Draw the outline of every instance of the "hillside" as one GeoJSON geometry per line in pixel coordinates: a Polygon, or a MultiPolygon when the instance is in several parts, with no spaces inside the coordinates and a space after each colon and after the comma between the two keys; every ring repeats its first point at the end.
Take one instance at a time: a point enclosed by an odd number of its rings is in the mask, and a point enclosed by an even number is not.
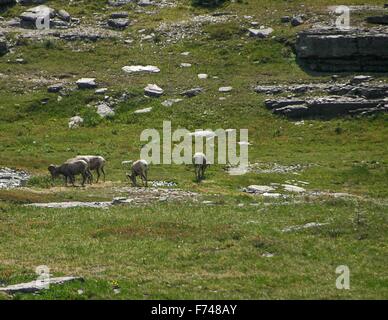
{"type": "MultiPolygon", "coordinates": [[[[0,299],[235,299],[388,299],[386,276],[388,182],[388,117],[386,111],[388,72],[310,70],[299,61],[295,45],[299,34],[321,25],[333,27],[332,1],[280,1],[252,0],[228,1],[214,9],[195,6],[188,0],[155,1],[150,6],[134,1],[118,6],[112,1],[53,1],[43,3],[56,11],[48,30],[36,30],[24,25],[28,20],[19,19],[33,4],[0,5],[0,155],[0,170],[7,167],[0,182],[0,286],[35,280],[36,266],[47,265],[54,276],[80,276],[86,280],[54,286],[37,294],[0,295],[0,299]],[[171,121],[172,129],[249,129],[249,173],[234,176],[226,164],[211,164],[202,183],[197,183],[192,165],[151,164],[149,172],[150,188],[133,188],[126,176],[130,168],[122,162],[138,160],[144,143],[139,138],[144,129],[162,130],[163,121],[171,121]],[[102,155],[106,160],[106,181],[80,187],[65,187],[61,178],[52,183],[47,167],[80,154],[102,155]],[[351,290],[337,290],[335,269],[342,264],[350,267],[351,290]],[[22,186],[5,187],[14,172],[21,174],[22,186]],[[154,72],[134,72],[124,67],[153,66],[159,70],[154,72]],[[143,89],[154,83],[164,91],[162,95],[149,94],[143,89]],[[342,101],[359,106],[339,114],[338,103],[342,101]],[[85,78],[96,79],[87,89],[80,88],[76,81],[85,78]],[[317,97],[334,109],[330,114],[315,104],[317,97]],[[74,207],[60,208],[64,202],[75,202],[74,207]],[[187,90],[201,88],[195,95],[187,90]],[[290,108],[290,101],[302,109],[290,108]],[[70,125],[71,119],[82,123],[70,125]],[[310,108],[310,113],[297,113],[310,108]],[[272,110],[268,101],[275,101],[272,110]]],[[[386,36],[386,25],[367,22],[365,17],[387,15],[384,1],[344,1],[350,8],[351,27],[374,29],[386,36]]],[[[378,54],[373,60],[381,67],[378,54]]]]}

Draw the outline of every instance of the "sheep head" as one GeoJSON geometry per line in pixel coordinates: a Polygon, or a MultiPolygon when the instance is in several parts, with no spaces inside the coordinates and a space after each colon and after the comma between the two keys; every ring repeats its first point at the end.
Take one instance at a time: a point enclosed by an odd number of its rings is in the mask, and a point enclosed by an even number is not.
{"type": "Polygon", "coordinates": [[[48,170],[50,173],[53,179],[58,176],[59,176],[58,169],[58,167],[52,164],[48,167],[48,170]]]}

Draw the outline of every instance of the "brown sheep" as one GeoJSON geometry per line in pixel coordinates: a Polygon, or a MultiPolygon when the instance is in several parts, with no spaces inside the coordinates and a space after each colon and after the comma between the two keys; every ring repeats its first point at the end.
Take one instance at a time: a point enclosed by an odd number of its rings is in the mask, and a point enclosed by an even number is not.
{"type": "Polygon", "coordinates": [[[148,164],[146,160],[138,160],[133,163],[132,166],[131,170],[131,174],[127,174],[127,176],[132,182],[133,186],[137,186],[136,179],[137,176],[140,176],[144,185],[147,187],[148,185],[148,164]]]}
{"type": "Polygon", "coordinates": [[[59,166],[51,165],[48,168],[49,172],[50,172],[52,177],[52,181],[54,181],[54,178],[58,177],[59,175],[63,175],[65,180],[65,186],[67,186],[68,181],[68,177],[73,186],[75,181],[75,176],[81,174],[83,178],[82,185],[83,187],[88,176],[88,163],[83,160],[79,160],[71,162],[67,162],[59,166]]]}

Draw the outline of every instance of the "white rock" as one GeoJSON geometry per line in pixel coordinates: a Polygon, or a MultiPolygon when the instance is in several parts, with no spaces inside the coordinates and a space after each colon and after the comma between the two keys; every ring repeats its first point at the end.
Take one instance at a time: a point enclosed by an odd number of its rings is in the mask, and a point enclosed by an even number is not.
{"type": "Polygon", "coordinates": [[[141,114],[148,113],[152,111],[152,107],[147,107],[149,108],[140,109],[133,112],[136,114],[141,114]]]}
{"type": "Polygon", "coordinates": [[[206,74],[198,74],[198,78],[201,79],[207,79],[208,77],[208,75],[206,74]]]}
{"type": "Polygon", "coordinates": [[[307,192],[306,191],[304,188],[292,185],[286,184],[282,184],[283,188],[284,186],[285,191],[299,193],[307,192]]]}
{"type": "Polygon", "coordinates": [[[249,33],[251,36],[261,38],[265,38],[269,36],[274,30],[271,28],[255,29],[252,28],[248,29],[249,33]]]}
{"type": "Polygon", "coordinates": [[[102,88],[95,90],[95,94],[105,94],[108,90],[108,88],[102,88]]]}
{"type": "Polygon", "coordinates": [[[225,86],[227,87],[221,87],[219,88],[219,92],[223,93],[227,93],[232,91],[233,89],[233,87],[229,86],[225,86]]]}
{"type": "Polygon", "coordinates": [[[96,106],[97,110],[97,112],[102,118],[111,117],[115,115],[115,113],[109,106],[104,103],[103,103],[96,106]]]}
{"type": "Polygon", "coordinates": [[[68,125],[70,129],[78,128],[84,121],[85,120],[81,117],[79,116],[75,116],[71,118],[70,119],[68,125]]]}
{"type": "Polygon", "coordinates": [[[184,68],[188,68],[192,66],[190,63],[182,63],[181,62],[180,67],[184,68]]]}
{"type": "Polygon", "coordinates": [[[246,190],[247,192],[252,193],[266,193],[276,190],[272,187],[263,185],[251,185],[246,188],[246,190]]]}
{"type": "Polygon", "coordinates": [[[144,88],[144,91],[147,96],[155,97],[159,97],[164,94],[164,90],[155,84],[148,84],[147,87],[144,88]]]}
{"type": "Polygon", "coordinates": [[[35,292],[40,290],[45,289],[45,285],[62,284],[66,282],[77,280],[83,280],[82,278],[78,277],[73,277],[69,276],[71,277],[59,277],[47,278],[44,282],[44,286],[41,281],[31,281],[31,282],[12,285],[5,287],[0,287],[0,292],[4,292],[10,294],[19,293],[17,292],[28,293],[35,292]]]}
{"type": "Polygon", "coordinates": [[[158,67],[150,65],[144,66],[139,65],[136,65],[132,66],[125,66],[121,69],[125,72],[128,73],[159,73],[160,71],[160,69],[158,67]]]}

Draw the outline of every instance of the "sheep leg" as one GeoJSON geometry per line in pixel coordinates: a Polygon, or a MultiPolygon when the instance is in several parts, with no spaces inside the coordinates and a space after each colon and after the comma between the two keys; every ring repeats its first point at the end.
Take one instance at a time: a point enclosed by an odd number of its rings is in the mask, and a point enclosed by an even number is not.
{"type": "Polygon", "coordinates": [[[101,167],[101,170],[103,174],[103,182],[105,182],[105,174],[104,167],[101,167]]]}
{"type": "Polygon", "coordinates": [[[98,183],[99,182],[100,174],[99,168],[96,169],[97,174],[97,178],[96,183],[98,183]]]}
{"type": "Polygon", "coordinates": [[[87,173],[87,177],[90,184],[94,183],[93,182],[93,176],[90,170],[88,169],[87,173]]]}
{"type": "Polygon", "coordinates": [[[82,183],[82,187],[86,186],[85,185],[85,182],[88,177],[89,176],[87,172],[83,172],[82,175],[83,180],[82,183]]]}
{"type": "Polygon", "coordinates": [[[200,180],[200,174],[199,170],[200,170],[198,165],[195,165],[195,171],[196,181],[199,182],[200,180]]]}
{"type": "Polygon", "coordinates": [[[64,177],[65,187],[69,186],[68,185],[68,177],[65,175],[64,177]]]}
{"type": "Polygon", "coordinates": [[[143,185],[147,187],[148,186],[147,182],[147,178],[145,174],[143,172],[141,175],[141,180],[142,178],[143,185]]]}
{"type": "Polygon", "coordinates": [[[70,176],[70,180],[71,182],[73,187],[75,187],[75,179],[74,175],[72,175],[70,176]]]}

